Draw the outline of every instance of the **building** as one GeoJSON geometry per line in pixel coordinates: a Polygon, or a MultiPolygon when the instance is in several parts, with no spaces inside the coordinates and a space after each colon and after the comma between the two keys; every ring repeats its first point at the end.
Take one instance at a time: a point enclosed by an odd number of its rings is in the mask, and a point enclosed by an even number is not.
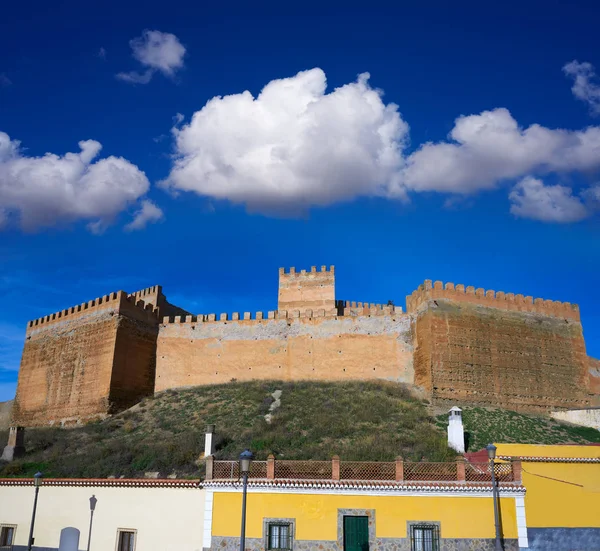
{"type": "Polygon", "coordinates": [[[536,551],[544,551],[595,550],[600,548],[600,445],[578,446],[558,445],[498,444],[498,453],[501,458],[521,461],[523,484],[526,488],[525,503],[529,549],[536,551]]]}
{"type": "MultiPolygon", "coordinates": [[[[247,505],[246,550],[253,551],[493,551],[495,534],[493,496],[487,453],[467,455],[449,463],[367,462],[273,460],[253,462],[249,479],[247,505]]],[[[78,549],[129,551],[238,551],[239,545],[242,489],[237,461],[219,461],[207,459],[207,480],[45,480],[40,489],[34,534],[36,551],[56,551],[63,534],[78,536],[78,549]],[[90,497],[97,498],[93,518],[90,509],[90,497]]],[[[498,443],[499,462],[495,470],[499,484],[500,532],[505,551],[516,550],[548,551],[600,551],[600,446],[545,446],[498,443]]],[[[27,547],[34,495],[32,479],[4,479],[0,481],[0,548],[22,551],[27,547]]]]}
{"type": "MultiPolygon", "coordinates": [[[[65,532],[71,537],[74,532],[79,545],[67,550],[116,551],[202,551],[201,530],[197,530],[204,515],[205,493],[198,481],[180,480],[67,479],[44,480],[39,492],[34,531],[34,551],[54,551],[59,549],[59,544],[65,532]],[[90,509],[90,500],[93,495],[96,500],[93,518],[90,509]]],[[[29,479],[0,479],[0,550],[23,551],[27,549],[34,496],[33,480],[29,479]]]]}
{"type": "Polygon", "coordinates": [[[277,309],[268,312],[194,315],[167,302],[159,285],[131,294],[120,291],[28,322],[13,415],[13,425],[77,424],[126,409],[147,395],[165,389],[251,379],[298,380],[384,379],[414,385],[435,403],[493,405],[529,411],[582,409],[600,405],[600,361],[588,358],[577,305],[446,283],[427,281],[406,298],[406,312],[394,305],[336,300],[334,267],[308,271],[280,270],[277,309]]]}

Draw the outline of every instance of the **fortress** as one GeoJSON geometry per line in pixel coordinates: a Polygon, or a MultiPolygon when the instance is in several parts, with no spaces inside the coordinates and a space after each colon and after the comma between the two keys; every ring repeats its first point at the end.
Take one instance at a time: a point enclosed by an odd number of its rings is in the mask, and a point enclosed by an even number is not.
{"type": "Polygon", "coordinates": [[[194,315],[167,302],[160,285],[130,294],[120,291],[28,322],[13,414],[13,425],[25,426],[55,424],[70,425],[104,417],[134,405],[144,397],[166,389],[252,379],[301,380],[383,379],[410,384],[420,389],[433,403],[493,405],[530,412],[600,406],[600,361],[587,357],[578,306],[565,303],[428,280],[406,298],[406,313],[398,306],[336,300],[334,267],[279,273],[278,309],[270,312],[194,315]]]}

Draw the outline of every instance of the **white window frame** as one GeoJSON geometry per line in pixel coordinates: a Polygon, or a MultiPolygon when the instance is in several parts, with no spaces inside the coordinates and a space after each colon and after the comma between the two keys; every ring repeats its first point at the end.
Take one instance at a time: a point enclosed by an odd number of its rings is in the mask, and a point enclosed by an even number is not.
{"type": "Polygon", "coordinates": [[[133,551],[135,551],[135,550],[137,546],[137,529],[127,528],[118,528],[117,530],[117,534],[115,547],[115,551],[120,551],[120,547],[119,546],[121,537],[121,533],[133,533],[133,551]]]}

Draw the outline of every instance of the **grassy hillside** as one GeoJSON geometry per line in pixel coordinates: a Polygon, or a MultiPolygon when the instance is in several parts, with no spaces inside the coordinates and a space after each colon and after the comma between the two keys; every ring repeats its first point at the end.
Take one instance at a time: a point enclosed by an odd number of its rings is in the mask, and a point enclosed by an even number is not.
{"type": "MultiPolygon", "coordinates": [[[[456,453],[446,447],[445,416],[431,417],[426,404],[415,398],[401,385],[382,382],[264,382],[260,381],[200,387],[178,391],[167,391],[107,420],[75,429],[46,428],[26,430],[27,455],[22,460],[0,466],[0,476],[29,476],[41,469],[46,476],[67,477],[143,476],[147,471],[159,471],[163,476],[174,472],[179,477],[198,477],[202,472],[196,461],[204,448],[205,424],[216,424],[217,458],[235,458],[247,446],[262,460],[271,452],[281,459],[330,459],[334,453],[347,460],[392,460],[400,454],[409,460],[445,461],[454,458],[456,453]],[[274,401],[272,392],[281,390],[281,405],[273,411],[271,424],[264,419],[274,401]]],[[[466,408],[465,420],[471,432],[471,449],[477,449],[491,441],[508,441],[523,440],[544,443],[551,437],[566,442],[585,442],[600,434],[537,418],[505,412],[501,414],[480,408],[466,408]]],[[[6,442],[6,431],[1,431],[0,442],[6,442]]]]}
{"type": "MultiPolygon", "coordinates": [[[[463,422],[469,451],[475,451],[481,449],[490,442],[547,444],[584,444],[592,442],[600,443],[600,431],[590,428],[561,423],[548,417],[521,414],[513,411],[492,408],[472,407],[463,407],[463,422]]],[[[447,426],[447,414],[436,416],[436,423],[441,430],[447,426]]]]}

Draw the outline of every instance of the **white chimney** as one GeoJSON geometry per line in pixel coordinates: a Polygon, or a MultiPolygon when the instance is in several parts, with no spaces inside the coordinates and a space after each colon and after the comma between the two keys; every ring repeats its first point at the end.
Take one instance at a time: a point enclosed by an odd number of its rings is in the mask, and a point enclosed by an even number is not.
{"type": "Polygon", "coordinates": [[[207,425],[205,435],[205,445],[204,456],[206,457],[214,455],[214,440],[215,424],[211,425],[207,425]]]}
{"type": "Polygon", "coordinates": [[[456,451],[460,453],[465,453],[464,442],[464,429],[462,419],[462,410],[454,405],[449,411],[448,434],[448,445],[456,451]]]}

